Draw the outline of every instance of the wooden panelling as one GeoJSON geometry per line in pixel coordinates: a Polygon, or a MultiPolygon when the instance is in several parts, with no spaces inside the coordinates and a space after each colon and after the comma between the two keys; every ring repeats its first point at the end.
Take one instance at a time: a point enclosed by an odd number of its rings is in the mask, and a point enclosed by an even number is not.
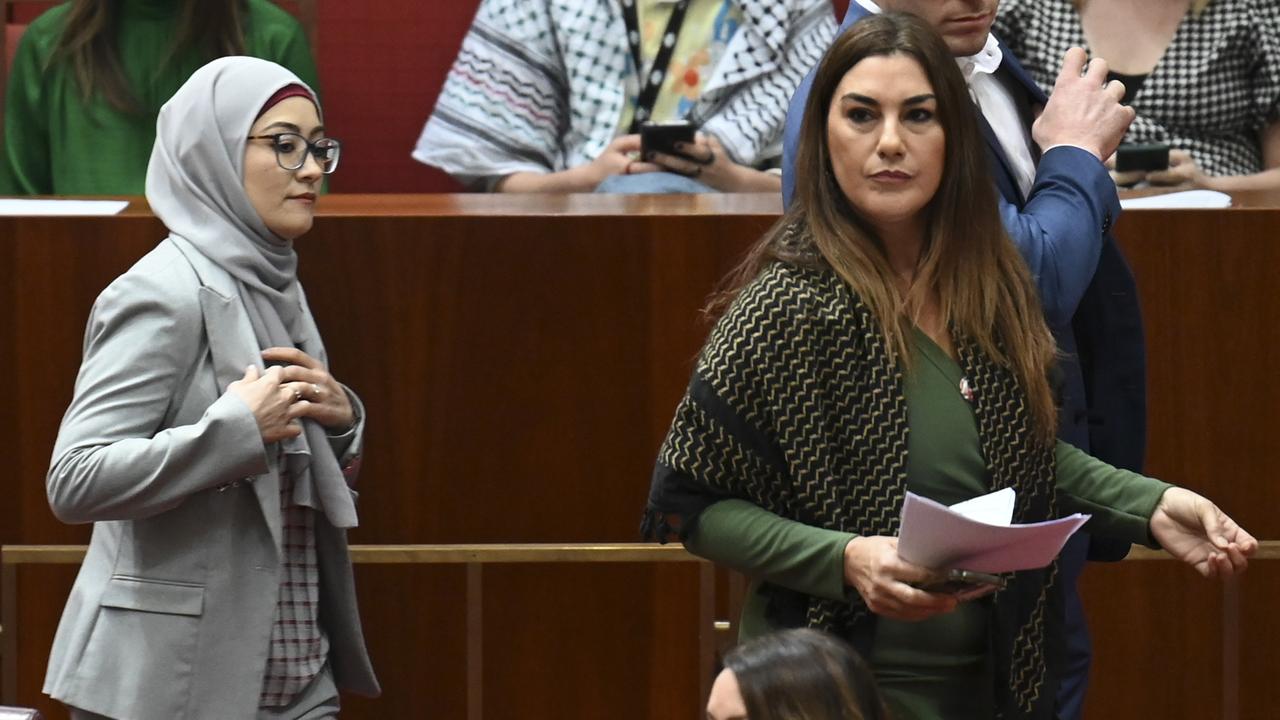
{"type": "MultiPolygon", "coordinates": [[[[777,216],[776,197],[657,198],[338,195],[324,198],[315,229],[298,243],[302,277],[330,352],[334,373],[359,391],[370,411],[358,543],[602,542],[635,540],[653,458],[708,326],[697,310],[738,256],[777,216]]],[[[1271,480],[1270,446],[1279,432],[1280,385],[1269,381],[1268,362],[1280,352],[1280,294],[1274,291],[1280,209],[1127,212],[1117,230],[1139,280],[1150,352],[1150,473],[1206,492],[1261,538],[1280,539],[1280,487],[1271,480]]],[[[693,566],[618,565],[603,568],[520,566],[485,569],[484,699],[487,717],[698,717],[699,686],[709,669],[697,667],[698,576],[693,566]]],[[[85,542],[86,530],[58,525],[45,505],[43,479],[58,421],[71,393],[85,319],[97,292],[163,236],[159,222],[138,208],[119,218],[0,219],[0,371],[13,382],[0,429],[15,441],[0,516],[0,542],[85,542]]],[[[1171,563],[1133,562],[1089,568],[1083,587],[1098,650],[1088,717],[1222,717],[1224,698],[1220,588],[1171,563]]],[[[357,573],[369,643],[387,691],[382,700],[346,699],[347,717],[466,717],[465,574],[461,568],[362,566],[357,573]]],[[[1280,591],[1280,572],[1260,564],[1239,585],[1241,717],[1265,717],[1277,703],[1274,599],[1280,591]]],[[[8,699],[36,705],[46,650],[71,575],[64,569],[24,569],[19,697],[8,699]]],[[[1280,205],[1265,197],[1246,204],[1280,205]]]]}
{"type": "Polygon", "coordinates": [[[1270,462],[1280,430],[1280,383],[1273,381],[1269,366],[1280,354],[1280,302],[1276,269],[1280,264],[1280,211],[1259,208],[1224,211],[1130,212],[1122,216],[1116,232],[1134,270],[1140,290],[1148,351],[1148,473],[1208,494],[1259,538],[1280,538],[1280,485],[1270,480],[1274,473],[1270,462]]]}
{"type": "Polygon", "coordinates": [[[1241,582],[1240,620],[1242,653],[1239,665],[1240,673],[1240,694],[1243,718],[1267,717],[1280,707],[1280,683],[1276,679],[1280,664],[1280,644],[1276,640],[1280,635],[1280,615],[1277,611],[1277,601],[1280,597],[1280,563],[1255,563],[1241,582]]]}
{"type": "MultiPolygon", "coordinates": [[[[707,328],[696,312],[741,249],[773,221],[779,207],[775,198],[702,200],[586,198],[396,197],[344,198],[326,197],[315,229],[298,243],[302,277],[338,377],[357,389],[367,405],[369,424],[361,484],[361,527],[350,535],[358,543],[635,541],[654,456],[707,328]]],[[[606,568],[537,566],[485,569],[484,703],[487,717],[677,717],[698,706],[704,670],[698,667],[697,569],[629,564],[606,568]]],[[[46,508],[43,480],[58,422],[70,397],[87,313],[97,292],[164,236],[158,221],[137,209],[127,217],[48,220],[0,218],[1,273],[19,278],[7,291],[0,333],[19,339],[9,361],[22,381],[8,422],[22,439],[12,482],[19,504],[0,534],[3,543],[84,543],[88,529],[59,525],[46,508]]],[[[346,698],[346,717],[434,717],[466,718],[464,602],[467,581],[461,568],[361,566],[357,574],[368,641],[386,693],[379,701],[346,698]]],[[[59,709],[38,694],[52,629],[72,575],[63,570],[32,570],[24,587],[18,698],[61,717],[59,709]]]]}
{"type": "Polygon", "coordinates": [[[1080,587],[1092,634],[1094,655],[1085,718],[1225,718],[1222,709],[1221,616],[1221,590],[1217,583],[1203,580],[1191,569],[1175,562],[1126,562],[1118,563],[1095,563],[1087,568],[1080,587]]]}

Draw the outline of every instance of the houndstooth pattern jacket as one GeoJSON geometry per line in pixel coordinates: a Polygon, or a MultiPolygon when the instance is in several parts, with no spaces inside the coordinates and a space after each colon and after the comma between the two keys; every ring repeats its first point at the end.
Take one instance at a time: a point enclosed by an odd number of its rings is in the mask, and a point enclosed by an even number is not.
{"type": "MultiPolygon", "coordinates": [[[[1188,13],[1166,51],[1131,103],[1137,115],[1124,140],[1130,143],[1163,143],[1188,150],[1201,168],[1211,175],[1246,175],[1264,170],[1260,134],[1267,125],[1280,121],[1280,4],[1273,0],[1211,0],[1202,13],[1188,13]]],[[[994,30],[1042,87],[1052,88],[1066,50],[1072,46],[1088,47],[1078,12],[1071,0],[1004,0],[994,30]]]]}

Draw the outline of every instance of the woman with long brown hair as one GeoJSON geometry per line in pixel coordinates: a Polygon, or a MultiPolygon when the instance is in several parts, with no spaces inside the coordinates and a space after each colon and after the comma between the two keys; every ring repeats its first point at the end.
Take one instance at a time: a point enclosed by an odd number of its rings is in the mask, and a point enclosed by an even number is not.
{"type": "Polygon", "coordinates": [[[219,56],[248,55],[270,60],[289,68],[311,87],[318,87],[316,69],[303,28],[286,12],[268,0],[71,0],[47,11],[30,24],[17,47],[6,92],[3,143],[0,153],[0,195],[142,195],[159,109],[198,67],[219,56]]]}
{"type": "Polygon", "coordinates": [[[786,627],[812,626],[848,639],[867,657],[896,718],[1052,718],[1061,608],[1056,565],[1010,574],[1005,589],[980,598],[921,590],[937,573],[898,558],[896,534],[907,490],[949,505],[1006,487],[1016,490],[1015,522],[1041,521],[1077,510],[1093,514],[1090,531],[1164,548],[1210,577],[1241,572],[1257,542],[1208,500],[1192,492],[1107,465],[1055,439],[1056,415],[1051,384],[1056,353],[1027,269],[1002,228],[966,86],[945,45],[929,26],[912,16],[890,13],[863,19],[837,41],[817,70],[802,129],[796,202],[779,223],[757,244],[713,309],[720,313],[659,456],[644,529],[652,537],[678,536],[691,551],[741,571],[752,579],[741,619],[741,639],[786,627]]]}

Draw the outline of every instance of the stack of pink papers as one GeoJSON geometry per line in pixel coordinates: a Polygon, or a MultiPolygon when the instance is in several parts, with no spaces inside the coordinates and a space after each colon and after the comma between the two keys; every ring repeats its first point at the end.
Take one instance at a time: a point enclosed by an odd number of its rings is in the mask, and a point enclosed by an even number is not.
{"type": "Polygon", "coordinates": [[[1011,487],[950,507],[908,492],[902,510],[898,554],[904,560],[931,569],[960,569],[990,573],[1000,573],[1045,567],[1056,557],[1069,537],[1089,520],[1090,516],[1078,513],[1056,520],[1026,524],[1011,524],[1015,496],[1011,487]]]}

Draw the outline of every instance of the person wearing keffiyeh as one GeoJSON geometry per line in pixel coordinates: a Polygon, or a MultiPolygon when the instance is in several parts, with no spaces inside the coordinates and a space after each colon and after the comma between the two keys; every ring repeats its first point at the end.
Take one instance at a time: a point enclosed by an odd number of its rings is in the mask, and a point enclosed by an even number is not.
{"type": "Polygon", "coordinates": [[[483,0],[412,155],[419,162],[442,169],[472,189],[500,191],[615,192],[668,191],[778,192],[782,186],[776,173],[762,172],[779,165],[788,98],[834,36],[835,26],[830,0],[483,0]],[[675,155],[639,156],[640,140],[633,124],[640,119],[657,122],[689,121],[701,133],[675,155]],[[650,108],[638,99],[651,76],[660,89],[650,108]],[[656,61],[668,40],[673,49],[665,68],[656,61]],[[680,21],[674,30],[669,19],[678,14],[680,21]],[[628,17],[636,18],[633,37],[628,17]]]}
{"type": "Polygon", "coordinates": [[[1053,719],[1056,682],[1061,665],[1061,587],[1057,565],[1011,573],[1005,588],[984,596],[943,594],[920,589],[942,569],[914,566],[896,555],[900,513],[907,490],[949,505],[1005,487],[1016,490],[1015,522],[1037,522],[1075,511],[1091,513],[1090,531],[1163,548],[1209,577],[1243,572],[1258,542],[1208,500],[1190,491],[1108,465],[1055,438],[1054,345],[1027,267],[1003,229],[964,79],[941,38],[915,16],[889,12],[862,20],[837,40],[816,72],[800,133],[796,199],[778,224],[759,241],[712,308],[720,313],[658,456],[642,531],[650,539],[680,539],[690,551],[745,573],[752,580],[740,619],[740,640],[785,627],[810,626],[850,640],[868,660],[895,719],[1053,719]]]}

